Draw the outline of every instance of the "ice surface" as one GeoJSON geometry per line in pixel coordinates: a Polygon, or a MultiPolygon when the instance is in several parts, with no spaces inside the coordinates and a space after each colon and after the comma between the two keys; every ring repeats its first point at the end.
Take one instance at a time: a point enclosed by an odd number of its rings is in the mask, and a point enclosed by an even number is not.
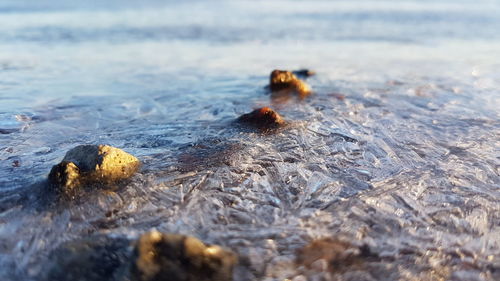
{"type": "Polygon", "coordinates": [[[386,2],[372,1],[309,2],[267,1],[262,3],[194,1],[179,5],[173,3],[127,4],[81,4],[75,8],[42,1],[33,7],[14,2],[0,5],[0,195],[0,280],[38,280],[50,251],[66,241],[98,233],[135,237],[149,229],[193,235],[209,243],[221,244],[238,252],[241,258],[236,280],[500,280],[500,113],[500,38],[498,34],[500,7],[495,2],[417,1],[386,2]],[[68,150],[82,143],[106,143],[120,148],[142,159],[144,168],[131,182],[115,190],[94,190],[76,202],[57,202],[45,195],[43,182],[52,165],[57,164],[68,150]],[[314,274],[295,264],[295,251],[318,237],[340,237],[358,245],[367,244],[380,258],[359,269],[333,275],[321,269],[314,274]],[[274,100],[263,89],[273,68],[294,69],[311,66],[319,74],[307,80],[316,93],[306,100],[274,100]],[[233,120],[254,108],[271,105],[291,124],[273,134],[264,134],[239,127],[233,120]]]}

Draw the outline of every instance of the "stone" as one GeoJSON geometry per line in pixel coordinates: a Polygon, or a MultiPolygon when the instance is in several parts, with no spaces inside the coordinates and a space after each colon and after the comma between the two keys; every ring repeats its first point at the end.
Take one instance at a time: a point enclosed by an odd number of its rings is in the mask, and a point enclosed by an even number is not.
{"type": "Polygon", "coordinates": [[[363,262],[377,257],[375,256],[366,245],[359,247],[348,242],[333,238],[327,238],[314,240],[304,247],[298,250],[296,256],[296,263],[311,269],[319,271],[329,271],[333,273],[340,272],[360,266],[363,262]]]}
{"type": "Polygon", "coordinates": [[[154,230],[141,236],[135,247],[134,254],[134,261],[131,266],[131,280],[136,281],[228,281],[233,280],[233,268],[237,261],[237,256],[230,251],[215,245],[206,245],[199,240],[193,237],[176,234],[164,234],[154,230]]]}
{"type": "Polygon", "coordinates": [[[47,275],[41,280],[54,281],[52,280],[65,281],[89,281],[112,280],[125,280],[126,274],[126,269],[130,261],[131,251],[131,242],[125,238],[110,238],[104,235],[93,235],[93,236],[64,243],[50,253],[47,269],[47,275]]]}
{"type": "Polygon", "coordinates": [[[269,107],[262,107],[255,110],[249,113],[241,115],[238,119],[239,122],[243,123],[262,129],[268,129],[277,128],[281,126],[285,125],[285,122],[281,116],[269,107]]]}
{"type": "Polygon", "coordinates": [[[293,74],[300,78],[307,78],[316,75],[316,72],[308,69],[298,69],[300,70],[296,70],[292,71],[293,74]]]}
{"type": "Polygon", "coordinates": [[[141,235],[136,241],[125,237],[113,237],[102,234],[97,234],[63,243],[50,253],[44,267],[48,270],[36,279],[50,281],[56,280],[61,281],[98,281],[103,280],[120,281],[233,281],[233,269],[237,262],[237,255],[216,245],[207,245],[194,237],[176,234],[165,234],[154,230],[141,235]]]}
{"type": "Polygon", "coordinates": [[[106,145],[80,145],[67,152],[62,162],[54,166],[49,173],[48,179],[50,184],[57,187],[57,190],[67,194],[71,194],[82,185],[99,183],[102,184],[110,184],[130,177],[140,168],[140,161],[135,157],[127,153],[120,149],[106,145]]]}
{"type": "Polygon", "coordinates": [[[272,70],[270,77],[270,83],[269,87],[272,92],[281,92],[286,91],[284,92],[290,93],[294,92],[298,94],[302,98],[307,96],[311,94],[311,90],[309,86],[303,81],[299,79],[296,75],[289,71],[281,70],[272,70]]]}

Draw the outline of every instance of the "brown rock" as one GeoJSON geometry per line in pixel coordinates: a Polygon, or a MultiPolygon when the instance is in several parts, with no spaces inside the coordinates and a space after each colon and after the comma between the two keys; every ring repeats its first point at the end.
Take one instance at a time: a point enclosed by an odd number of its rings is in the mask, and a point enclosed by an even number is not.
{"type": "Polygon", "coordinates": [[[164,234],[154,230],[141,236],[134,250],[134,261],[131,268],[131,278],[135,281],[227,281],[232,280],[233,268],[237,261],[237,258],[235,254],[216,245],[206,245],[197,238],[175,234],[164,234]]]}
{"type": "Polygon", "coordinates": [[[340,101],[344,101],[346,97],[344,94],[340,93],[332,92],[334,93],[329,93],[328,96],[332,97],[340,101]]]}
{"type": "Polygon", "coordinates": [[[276,128],[284,125],[286,123],[281,116],[269,107],[262,107],[255,110],[249,113],[241,115],[238,119],[238,121],[244,123],[263,129],[267,129],[276,128]]]}
{"type": "Polygon", "coordinates": [[[290,92],[295,92],[301,97],[305,97],[311,94],[311,90],[309,86],[295,75],[289,71],[277,70],[273,70],[270,76],[270,90],[273,92],[278,92],[283,91],[290,92]]]}
{"type": "Polygon", "coordinates": [[[371,258],[376,257],[370,251],[367,246],[358,247],[348,242],[332,238],[323,238],[321,239],[315,240],[303,248],[297,251],[296,260],[296,264],[305,266],[308,268],[318,270],[327,270],[333,273],[344,271],[349,268],[361,265],[363,260],[367,258],[371,258]]]}
{"type": "Polygon", "coordinates": [[[54,166],[51,170],[48,177],[50,183],[58,187],[58,189],[64,193],[71,193],[80,186],[84,184],[99,183],[107,184],[130,177],[138,170],[140,163],[138,159],[120,149],[105,145],[80,145],[68,151],[61,163],[54,166]]]}

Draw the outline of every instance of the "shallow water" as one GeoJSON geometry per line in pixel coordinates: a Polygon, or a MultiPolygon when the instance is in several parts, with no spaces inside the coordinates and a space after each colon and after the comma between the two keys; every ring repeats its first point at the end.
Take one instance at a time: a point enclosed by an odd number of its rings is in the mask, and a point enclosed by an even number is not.
{"type": "Polygon", "coordinates": [[[135,237],[150,228],[195,236],[207,242],[221,244],[238,252],[243,261],[237,271],[236,280],[332,280],[439,280],[500,280],[500,125],[499,121],[500,95],[500,5],[493,1],[305,1],[228,2],[189,1],[182,4],[154,1],[138,4],[132,2],[82,3],[72,7],[60,1],[37,1],[37,5],[8,0],[0,5],[0,271],[1,280],[39,280],[49,253],[62,242],[98,233],[135,237]],[[82,143],[107,143],[138,156],[144,164],[142,171],[128,184],[113,191],[99,191],[78,202],[50,204],[44,199],[43,182],[52,165],[58,163],[69,149],[82,143]],[[313,238],[339,236],[356,244],[367,244],[381,259],[360,269],[331,276],[321,270],[312,273],[294,264],[295,252],[313,238]],[[319,74],[307,80],[316,93],[306,100],[275,101],[264,91],[271,69],[296,69],[304,67],[312,68],[319,74]],[[254,108],[268,105],[278,110],[291,125],[273,134],[263,134],[238,127],[232,120],[254,108]]]}

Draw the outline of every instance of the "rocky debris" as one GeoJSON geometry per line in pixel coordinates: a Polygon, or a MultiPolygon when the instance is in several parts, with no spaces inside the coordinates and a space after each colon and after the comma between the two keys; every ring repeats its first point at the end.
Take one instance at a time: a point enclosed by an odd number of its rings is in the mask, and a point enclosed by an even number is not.
{"type": "Polygon", "coordinates": [[[233,268],[237,261],[237,256],[233,253],[218,246],[214,245],[206,245],[199,240],[193,237],[175,234],[163,234],[154,230],[141,236],[134,250],[134,262],[131,269],[132,280],[143,281],[223,281],[232,280],[233,268]]]}
{"type": "Polygon", "coordinates": [[[136,241],[123,237],[111,237],[104,235],[94,235],[86,238],[64,243],[52,252],[49,257],[47,273],[43,276],[42,280],[53,281],[98,281],[102,280],[123,281],[226,281],[233,280],[233,268],[237,261],[237,255],[216,245],[207,245],[193,237],[175,234],[165,234],[154,230],[140,236],[136,241]]]}
{"type": "Polygon", "coordinates": [[[300,78],[307,78],[316,75],[316,72],[308,69],[298,69],[300,70],[296,70],[292,71],[293,74],[300,78]]]}
{"type": "Polygon", "coordinates": [[[44,280],[51,281],[90,281],[113,280],[124,280],[124,269],[128,266],[132,250],[131,243],[127,238],[112,238],[102,235],[95,235],[88,238],[68,242],[64,243],[51,253],[49,257],[48,273],[44,280]]]}
{"type": "Polygon", "coordinates": [[[367,258],[372,258],[376,257],[366,245],[359,247],[347,242],[332,238],[321,238],[323,239],[314,240],[303,248],[297,251],[296,260],[297,265],[304,266],[308,269],[319,271],[328,271],[332,274],[345,271],[348,269],[359,267],[367,258]]]}
{"type": "Polygon", "coordinates": [[[59,191],[65,194],[72,194],[79,186],[96,183],[108,184],[131,177],[138,169],[140,165],[140,161],[135,157],[127,153],[120,149],[105,145],[80,145],[67,152],[62,162],[52,167],[48,177],[50,183],[59,191]]]}
{"type": "Polygon", "coordinates": [[[303,81],[299,79],[296,75],[289,71],[279,70],[272,70],[270,77],[270,83],[269,87],[272,92],[277,92],[296,93],[302,98],[307,96],[311,94],[311,90],[309,86],[303,81]]]}
{"type": "Polygon", "coordinates": [[[262,107],[255,110],[249,113],[241,115],[238,119],[239,122],[253,126],[262,129],[271,129],[280,127],[286,124],[281,116],[272,109],[268,107],[262,107]]]}

